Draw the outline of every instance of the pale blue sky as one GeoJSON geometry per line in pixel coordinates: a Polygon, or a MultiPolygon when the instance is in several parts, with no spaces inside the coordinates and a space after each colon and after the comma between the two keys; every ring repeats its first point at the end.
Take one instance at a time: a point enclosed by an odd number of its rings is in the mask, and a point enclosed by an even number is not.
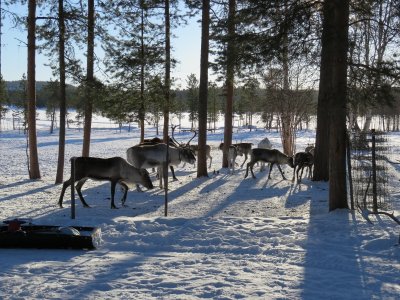
{"type": "MultiPolygon", "coordinates": [[[[201,35],[200,24],[193,19],[189,24],[173,30],[173,34],[178,36],[172,40],[173,52],[174,58],[178,59],[179,63],[170,76],[176,78],[176,86],[185,87],[187,76],[193,73],[199,78],[200,60],[200,51],[201,35]]],[[[27,49],[26,47],[27,35],[26,31],[21,31],[20,29],[12,28],[12,24],[7,17],[3,22],[2,32],[1,59],[1,70],[4,80],[10,81],[15,80],[20,80],[27,69],[27,49]]],[[[45,66],[49,60],[44,56],[37,52],[36,63],[36,79],[39,81],[47,81],[52,77],[50,68],[45,66]]],[[[27,6],[17,9],[21,13],[27,10],[27,6]]],[[[95,75],[101,78],[101,73],[95,75]]]]}

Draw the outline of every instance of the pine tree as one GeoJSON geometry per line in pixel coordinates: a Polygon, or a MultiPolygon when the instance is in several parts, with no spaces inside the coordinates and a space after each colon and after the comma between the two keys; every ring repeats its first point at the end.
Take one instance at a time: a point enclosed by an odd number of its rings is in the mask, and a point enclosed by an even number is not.
{"type": "Polygon", "coordinates": [[[199,126],[198,143],[199,147],[198,158],[197,177],[208,176],[207,167],[206,147],[207,137],[207,115],[208,93],[208,77],[209,55],[209,33],[210,11],[210,0],[202,0],[202,28],[201,47],[200,70],[199,102],[198,108],[199,120],[199,126]]]}
{"type": "Polygon", "coordinates": [[[28,54],[27,87],[28,118],[29,163],[29,175],[30,179],[38,179],[41,177],[40,172],[37,146],[36,125],[36,87],[35,70],[36,32],[35,34],[36,26],[36,0],[29,0],[28,7],[28,54]]]}

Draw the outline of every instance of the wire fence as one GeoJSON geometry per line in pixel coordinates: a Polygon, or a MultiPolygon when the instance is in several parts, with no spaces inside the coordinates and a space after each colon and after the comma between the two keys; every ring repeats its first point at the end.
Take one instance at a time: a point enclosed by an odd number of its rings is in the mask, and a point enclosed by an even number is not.
{"type": "Polygon", "coordinates": [[[388,137],[386,132],[372,130],[368,132],[349,132],[349,140],[350,158],[348,161],[350,164],[350,191],[352,200],[356,206],[362,209],[368,209],[376,212],[378,209],[387,210],[392,208],[392,204],[389,191],[389,165],[388,158],[392,152],[388,142],[388,137]]]}

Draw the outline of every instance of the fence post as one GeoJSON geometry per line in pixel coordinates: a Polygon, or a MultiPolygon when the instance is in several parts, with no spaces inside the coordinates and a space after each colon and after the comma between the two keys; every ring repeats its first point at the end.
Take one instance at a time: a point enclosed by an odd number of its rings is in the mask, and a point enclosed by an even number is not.
{"type": "Polygon", "coordinates": [[[355,210],[354,205],[353,184],[352,173],[351,160],[351,155],[350,140],[350,136],[348,131],[346,134],[346,146],[347,152],[346,150],[347,158],[348,174],[349,180],[349,184],[350,200],[351,210],[355,210]]]}
{"type": "Polygon", "coordinates": [[[378,211],[377,198],[377,189],[376,164],[376,148],[375,133],[375,129],[373,129],[371,130],[372,140],[372,172],[373,196],[373,212],[377,213],[376,212],[378,211]]]}
{"type": "Polygon", "coordinates": [[[74,156],[70,161],[71,161],[71,219],[75,219],[75,160],[76,160],[74,156]]]}

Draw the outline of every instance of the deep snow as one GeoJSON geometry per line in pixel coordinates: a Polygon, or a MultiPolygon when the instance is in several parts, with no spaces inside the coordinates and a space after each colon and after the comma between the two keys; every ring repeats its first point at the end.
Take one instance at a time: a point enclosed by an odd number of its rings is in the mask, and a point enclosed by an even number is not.
{"type": "MultiPolygon", "coordinates": [[[[77,198],[76,220],[70,219],[70,193],[67,189],[63,210],[56,206],[62,185],[55,185],[58,144],[58,134],[49,135],[48,123],[42,115],[38,117],[38,139],[41,179],[34,181],[27,179],[26,138],[21,132],[11,130],[10,122],[3,123],[0,135],[0,220],[16,218],[28,218],[35,224],[96,226],[102,230],[102,245],[95,250],[0,249],[0,299],[284,299],[400,299],[400,249],[398,242],[400,227],[387,217],[371,217],[373,225],[367,223],[358,212],[343,210],[328,212],[328,183],[305,180],[299,185],[282,179],[277,169],[273,170],[272,179],[267,181],[267,172],[259,173],[255,166],[256,179],[244,178],[245,168],[237,168],[233,175],[221,167],[221,152],[217,147],[221,140],[223,132],[222,128],[208,135],[208,142],[212,147],[213,162],[209,178],[197,178],[194,166],[177,167],[178,181],[169,181],[168,216],[164,218],[164,192],[158,186],[153,173],[155,189],[141,193],[134,190],[129,191],[127,203],[130,207],[124,207],[117,201],[118,210],[110,210],[110,183],[88,181],[83,188],[84,195],[91,208],[84,209],[77,198]]],[[[96,117],[92,137],[91,155],[99,157],[125,156],[125,149],[138,142],[138,129],[120,131],[112,123],[96,117]]],[[[281,149],[279,133],[260,130],[235,129],[234,140],[255,143],[267,136],[275,148],[281,149]]],[[[69,157],[80,155],[82,144],[82,130],[67,129],[66,159],[64,180],[69,178],[69,157]]],[[[396,164],[390,168],[390,190],[395,215],[400,216],[398,187],[400,169],[396,164]]],[[[315,130],[305,130],[298,133],[297,146],[300,151],[314,140],[315,130]]],[[[400,153],[400,135],[394,132],[389,138],[395,156],[400,153]]],[[[177,140],[188,141],[190,133],[176,133],[177,140]]],[[[155,135],[154,128],[146,130],[148,138],[155,135]]],[[[292,170],[284,166],[287,177],[291,178],[292,170]]],[[[119,189],[116,200],[123,194],[119,189]]]]}

